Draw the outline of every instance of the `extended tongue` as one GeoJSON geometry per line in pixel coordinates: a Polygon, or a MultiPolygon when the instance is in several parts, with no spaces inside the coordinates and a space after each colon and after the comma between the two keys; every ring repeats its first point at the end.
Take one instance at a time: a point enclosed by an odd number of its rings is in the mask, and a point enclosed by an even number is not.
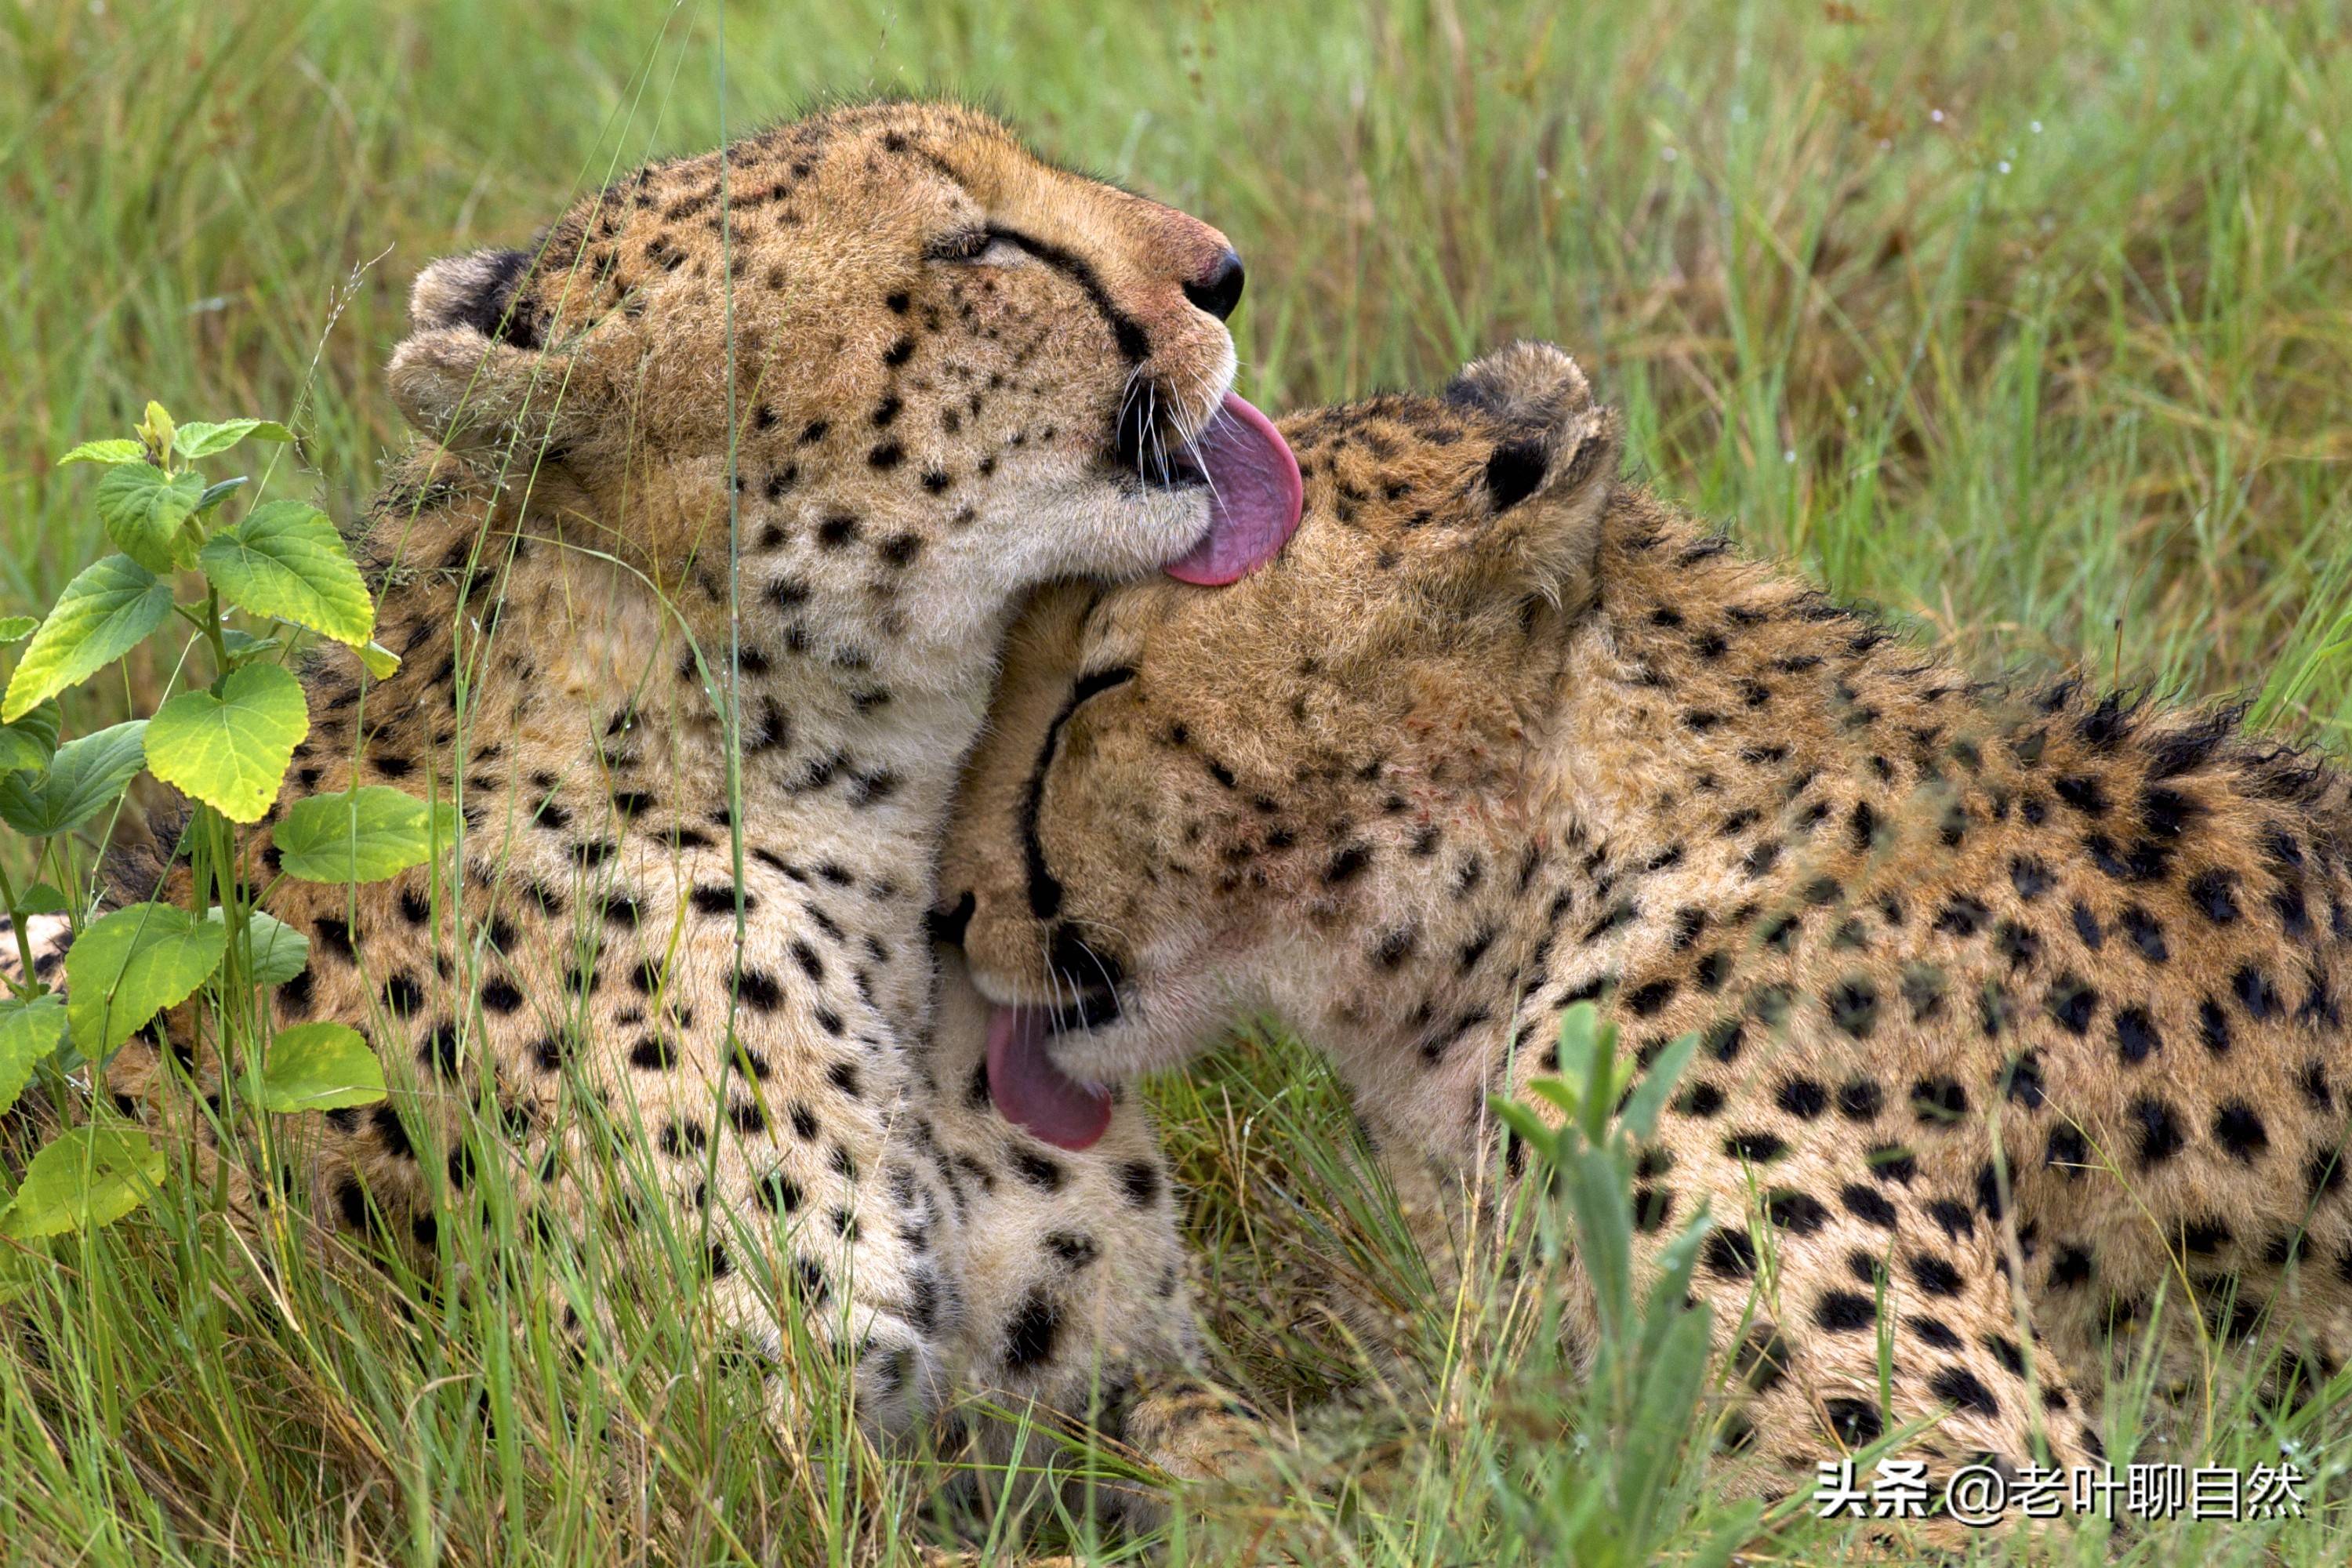
{"type": "Polygon", "coordinates": [[[1295,457],[1270,419],[1235,394],[1226,393],[1220,410],[1187,448],[1206,476],[1210,493],[1210,530],[1198,545],[1165,568],[1171,577],[1194,584],[1215,585],[1232,583],[1274,557],[1299,525],[1304,487],[1295,457]]]}
{"type": "Polygon", "coordinates": [[[1050,1016],[1044,1008],[993,1006],[991,1010],[986,1047],[988,1079],[992,1097],[1001,1113],[1038,1138],[1067,1150],[1083,1150],[1097,1142],[1108,1128],[1113,1106],[1107,1092],[1079,1084],[1053,1064],[1045,1048],[1050,1016]]]}

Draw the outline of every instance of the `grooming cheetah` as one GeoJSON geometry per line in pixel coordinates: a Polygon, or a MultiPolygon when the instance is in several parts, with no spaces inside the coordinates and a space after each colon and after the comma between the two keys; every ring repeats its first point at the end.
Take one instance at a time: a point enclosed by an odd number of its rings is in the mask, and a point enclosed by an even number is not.
{"type": "MultiPolygon", "coordinates": [[[[1227,582],[1276,549],[1297,521],[1297,472],[1269,423],[1228,392],[1241,266],[1220,233],[1178,212],[1046,165],[989,119],[957,108],[898,102],[839,110],[634,174],[562,216],[529,251],[476,252],[427,268],[389,379],[425,443],[397,466],[359,542],[401,669],[382,681],[328,654],[306,676],[312,721],[280,802],[380,783],[454,797],[465,825],[450,876],[425,868],[354,889],[278,879],[265,830],[250,866],[265,908],[310,936],[309,969],[276,994],[278,1023],[325,1017],[360,1026],[395,1070],[390,1103],[308,1120],[318,1213],[433,1247],[441,1197],[490,1160],[510,1163],[540,1228],[586,1226],[610,1204],[589,1182],[604,1148],[643,1164],[704,1267],[656,1289],[784,1366],[796,1312],[855,1365],[860,1419],[882,1433],[908,1428],[954,1386],[1084,1410],[1098,1381],[1140,1443],[1171,1434],[1192,1391],[1148,1392],[1191,1344],[1170,1190],[1139,1110],[1100,1152],[1074,1158],[1021,1134],[975,1094],[982,1026],[969,1006],[933,1031],[932,868],[957,766],[982,716],[998,646],[1019,592],[1049,578],[1168,571],[1197,584],[1227,582]],[[467,1098],[503,1121],[505,1136],[467,1140],[467,1098]]],[[[215,1138],[219,1062],[180,1017],[163,1050],[136,1040],[108,1074],[120,1105],[203,1144],[215,1138]]],[[[180,893],[185,871],[117,867],[121,897],[180,893]]],[[[234,1204],[267,1203],[236,1169],[234,1204]]],[[[1189,1468],[1177,1435],[1153,1457],[1189,1468]]],[[[598,1311],[597,1285],[566,1311],[598,1311]]]]}
{"type": "MultiPolygon", "coordinates": [[[[1618,479],[1618,424],[1558,349],[1522,343],[1472,364],[1440,398],[1391,397],[1298,416],[1284,426],[1307,474],[1308,520],[1276,566],[1217,596],[1157,585],[1044,595],[1016,630],[990,732],[970,763],[940,879],[981,990],[997,1002],[990,1058],[1000,1104],[1052,1140],[1083,1144],[1109,1110],[1089,1088],[1180,1062],[1240,1018],[1271,1010],[1332,1055],[1397,1190],[1443,1217],[1493,1156],[1516,1175],[1524,1151],[1500,1147],[1488,1100],[1556,1067],[1559,1016],[1594,999],[1646,1062],[1685,1031],[1701,1043],[1635,1175],[1638,1237],[1652,1252],[1707,1208],[1699,1278],[1733,1402],[1724,1431],[1763,1490],[1913,1421],[1934,1474],[1983,1454],[2011,1466],[2094,1458],[2108,1341],[2167,1285],[2226,1340],[2273,1334],[2330,1373],[2352,1336],[2352,1204],[2340,1163],[2352,1093],[2337,993],[2352,921],[2342,777],[2324,763],[2233,735],[2233,713],[2164,710],[2060,683],[2032,696],[1983,687],[1618,479]],[[1892,1402],[1879,1395],[1880,1331],[1893,1336],[1892,1402]]],[[[2194,1313],[2169,1313],[2176,1351],[2194,1345],[2194,1313]]]]}

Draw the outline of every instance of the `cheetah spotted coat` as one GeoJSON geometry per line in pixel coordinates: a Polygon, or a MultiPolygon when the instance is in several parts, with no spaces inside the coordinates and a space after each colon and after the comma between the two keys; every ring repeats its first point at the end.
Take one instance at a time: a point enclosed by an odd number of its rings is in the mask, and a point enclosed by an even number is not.
{"type": "MultiPolygon", "coordinates": [[[[1151,479],[1145,453],[1179,444],[1213,411],[1234,366],[1223,316],[1239,279],[1223,236],[1178,212],[1042,164],[983,116],[938,105],[888,104],[841,110],[633,175],[563,216],[529,251],[475,253],[426,270],[390,379],[425,443],[398,465],[358,541],[400,670],[378,681],[331,651],[306,676],[311,722],[280,802],[380,784],[453,798],[464,821],[455,857],[381,883],[332,888],[280,878],[266,828],[249,867],[264,907],[309,936],[310,967],[275,994],[276,1020],[339,1019],[362,1028],[392,1069],[390,1101],[295,1123],[318,1214],[431,1249],[447,1194],[505,1163],[541,1232],[650,1222],[635,1198],[599,1184],[618,1155],[702,1260],[688,1280],[595,1282],[563,1303],[575,1321],[604,1310],[604,1291],[645,1288],[778,1363],[776,1415],[792,1420],[797,1325],[854,1368],[859,1418],[883,1433],[908,1427],[956,1389],[1086,1411],[1099,1396],[1166,1465],[1195,1468],[1150,1374],[1180,1365],[1192,1344],[1169,1184],[1139,1109],[1083,1157],[1045,1149],[992,1112],[971,1006],[933,1018],[938,980],[924,919],[956,763],[978,726],[1015,594],[1048,577],[1136,575],[1184,552],[1206,526],[1203,493],[1151,479]]],[[[108,1074],[118,1104],[197,1147],[212,1174],[223,1064],[186,1016],[121,1052],[108,1074]]],[[[120,864],[122,897],[184,896],[184,869],[120,864]]],[[[270,1201],[252,1152],[220,1165],[243,1212],[270,1201]]]]}
{"type": "Polygon", "coordinates": [[[1078,1079],[1109,1084],[1180,1061],[1240,1016],[1270,1008],[1332,1054],[1397,1189],[1420,1205],[1439,1250],[1488,1158],[1520,1172],[1522,1151],[1499,1147],[1487,1098],[1555,1068],[1562,1012],[1596,1001],[1643,1061],[1687,1030],[1701,1045],[1637,1171],[1635,1222],[1648,1255],[1705,1211],[1700,1282],[1730,1399],[1723,1430],[1765,1490],[1801,1485],[1818,1461],[1915,1422],[1937,1462],[2082,1463],[2095,1456],[2109,1334],[2141,1323],[2163,1290],[2170,1348],[2186,1363],[2204,1335],[2282,1341],[2324,1377],[2352,1350],[2352,1199],[2342,1163],[2352,1091],[2340,1006],[2352,910],[2342,777],[2312,758],[2235,736],[2231,715],[2138,706],[2064,682],[2032,696],[1986,688],[1616,479],[1616,424],[1558,350],[1525,343],[1473,365],[1443,398],[1393,397],[1297,416],[1285,427],[1307,479],[1307,520],[1277,565],[1222,596],[1192,599],[1154,585],[1046,596],[1018,630],[991,734],[972,759],[942,873],[981,989],[1001,1002],[1058,1007],[1053,1058],[1078,1079]],[[1893,1344],[1892,1402],[1879,1394],[1880,1334],[1893,1344]]]}

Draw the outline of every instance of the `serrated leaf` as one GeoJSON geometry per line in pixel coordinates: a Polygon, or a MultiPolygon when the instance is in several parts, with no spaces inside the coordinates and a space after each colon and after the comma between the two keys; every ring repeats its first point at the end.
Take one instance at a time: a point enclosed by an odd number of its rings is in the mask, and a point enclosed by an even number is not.
{"type": "Polygon", "coordinates": [[[145,763],[143,739],[148,721],[131,721],[60,745],[46,773],[36,777],[20,773],[0,777],[0,821],[29,837],[44,837],[77,827],[119,796],[145,763]]]}
{"type": "Polygon", "coordinates": [[[39,1061],[53,1054],[67,1036],[67,1015],[63,998],[53,994],[28,999],[0,999],[0,1114],[7,1111],[17,1100],[39,1061]]]}
{"type": "Polygon", "coordinates": [[[120,464],[144,461],[145,449],[139,440],[117,437],[87,441],[77,446],[58,460],[58,467],[75,463],[120,464]]]}
{"type": "Polygon", "coordinates": [[[44,882],[36,884],[19,893],[17,912],[28,916],[52,915],[68,912],[73,906],[64,892],[50,884],[44,882]]]}
{"type": "Polygon", "coordinates": [[[292,440],[290,433],[280,424],[257,419],[243,418],[217,422],[190,421],[178,426],[173,438],[173,449],[183,458],[194,459],[215,455],[248,437],[282,443],[292,440]]]}
{"type": "Polygon", "coordinates": [[[398,670],[401,661],[400,657],[373,640],[356,649],[358,656],[369,673],[379,679],[387,679],[398,670]]]}
{"type": "Polygon", "coordinates": [[[39,617],[21,615],[0,617],[0,645],[14,643],[30,636],[39,624],[39,617]]]}
{"type": "Polygon", "coordinates": [[[47,767],[57,749],[61,722],[60,709],[53,702],[45,702],[20,720],[0,727],[0,773],[40,770],[47,767]]]}
{"type": "Polygon", "coordinates": [[[0,707],[0,721],[15,721],[40,702],[77,684],[129,650],[157,628],[172,611],[172,595],[168,584],[130,556],[118,554],[101,558],[76,576],[67,586],[18,662],[0,707]]]}
{"type": "Polygon", "coordinates": [[[220,683],[220,696],[208,691],[187,691],[169,700],[150,721],[145,740],[147,767],[160,778],[194,798],[213,805],[233,822],[257,821],[276,796],[295,747],[309,731],[307,707],[299,682],[280,666],[265,662],[246,665],[229,672],[220,683]]]}
{"type": "Polygon", "coordinates": [[[329,1021],[299,1025],[278,1032],[271,1043],[262,1074],[260,1101],[265,1110],[283,1113],[331,1110],[373,1103],[386,1098],[382,1064],[362,1034],[348,1026],[329,1021]]]}
{"type": "Polygon", "coordinates": [[[99,485],[96,501],[100,516],[114,543],[141,565],[156,574],[167,573],[193,561],[192,546],[186,545],[182,526],[194,511],[205,488],[201,476],[188,471],[172,476],[146,464],[121,464],[110,468],[99,485]]]}
{"type": "Polygon", "coordinates": [[[165,1159],[139,1130],[124,1126],[87,1124],[59,1134],[36,1155],[6,1211],[0,1215],[0,1232],[21,1241],[108,1225],[136,1209],[152,1194],[163,1178],[165,1159]]]}
{"type": "Polygon", "coordinates": [[[447,846],[453,813],[446,804],[429,811],[425,801],[391,786],[373,785],[344,793],[311,796],[293,804],[273,834],[281,872],[306,880],[338,884],[378,881],[426,861],[437,845],[447,846]]]}
{"type": "MultiPolygon", "coordinates": [[[[251,967],[249,977],[254,984],[264,987],[275,986],[291,980],[307,967],[309,950],[308,938],[286,923],[260,910],[248,912],[246,928],[251,967]]],[[[216,907],[206,911],[206,919],[221,924],[224,913],[216,907]]]]}
{"type": "Polygon", "coordinates": [[[131,905],[101,917],[81,931],[66,955],[71,1041],[87,1058],[100,1058],[168,1007],[184,1001],[216,970],[226,946],[226,928],[171,905],[150,902],[131,905]]]}
{"type": "Polygon", "coordinates": [[[210,581],[233,602],[252,613],[294,623],[355,647],[365,646],[373,633],[374,611],[368,590],[331,521],[317,509],[299,500],[279,500],[260,505],[236,525],[222,531],[202,547],[196,562],[210,581]]]}

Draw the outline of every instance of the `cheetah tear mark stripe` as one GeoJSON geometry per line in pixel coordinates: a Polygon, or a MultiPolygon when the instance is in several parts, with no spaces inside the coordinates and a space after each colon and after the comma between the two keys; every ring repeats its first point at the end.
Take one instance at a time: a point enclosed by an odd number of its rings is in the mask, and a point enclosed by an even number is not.
{"type": "Polygon", "coordinates": [[[1037,828],[1043,791],[1063,728],[1078,706],[1092,697],[1135,678],[1133,668],[1114,667],[1082,676],[1075,682],[1071,695],[1048,727],[1023,796],[1019,817],[1019,830],[1026,873],[1028,904],[1034,917],[1050,921],[1059,912],[1065,889],[1046,863],[1037,828]]]}
{"type": "Polygon", "coordinates": [[[1150,338],[1141,326],[1118,307],[1090,263],[1067,249],[993,223],[984,229],[989,237],[1017,247],[1076,282],[1110,329],[1118,349],[1129,364],[1137,366],[1151,356],[1150,338]]]}

